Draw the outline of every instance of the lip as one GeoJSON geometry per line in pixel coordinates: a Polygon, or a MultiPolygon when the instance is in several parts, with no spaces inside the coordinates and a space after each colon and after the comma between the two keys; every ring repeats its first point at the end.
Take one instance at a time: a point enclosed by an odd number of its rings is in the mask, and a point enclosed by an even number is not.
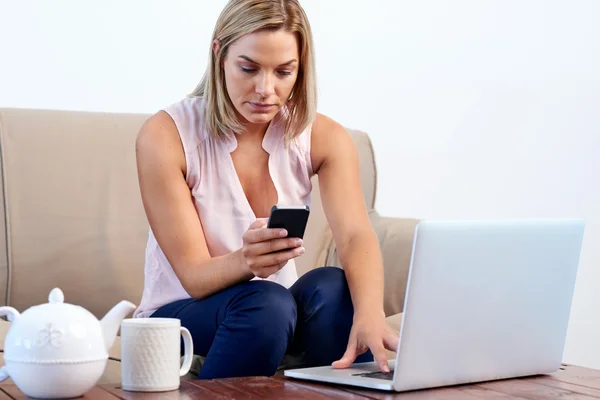
{"type": "Polygon", "coordinates": [[[260,103],[249,102],[249,105],[255,109],[257,110],[264,111],[270,110],[272,108],[276,106],[274,104],[260,103]]]}

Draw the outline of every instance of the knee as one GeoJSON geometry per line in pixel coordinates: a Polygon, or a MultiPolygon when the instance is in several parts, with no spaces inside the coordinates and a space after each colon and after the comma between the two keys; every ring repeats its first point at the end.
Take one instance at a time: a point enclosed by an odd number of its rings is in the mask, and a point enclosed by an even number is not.
{"type": "Polygon", "coordinates": [[[309,297],[323,305],[340,306],[351,301],[350,293],[344,271],[340,268],[334,267],[321,267],[310,271],[304,275],[301,279],[305,280],[302,285],[304,293],[310,293],[309,297]]]}
{"type": "Polygon", "coordinates": [[[268,340],[274,338],[280,338],[287,334],[291,337],[295,328],[297,315],[296,304],[294,299],[289,290],[279,284],[267,281],[252,281],[248,283],[248,290],[237,299],[233,305],[240,312],[248,317],[250,322],[256,330],[260,332],[260,336],[268,340]]]}

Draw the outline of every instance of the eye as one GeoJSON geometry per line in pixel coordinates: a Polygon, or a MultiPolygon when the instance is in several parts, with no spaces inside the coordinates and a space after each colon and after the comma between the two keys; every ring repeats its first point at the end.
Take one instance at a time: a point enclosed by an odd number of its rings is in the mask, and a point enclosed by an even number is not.
{"type": "Polygon", "coordinates": [[[278,73],[282,76],[289,76],[293,73],[290,71],[279,71],[278,73]]]}
{"type": "Polygon", "coordinates": [[[256,69],[245,67],[241,66],[243,67],[240,67],[243,72],[250,74],[256,72],[256,69]]]}

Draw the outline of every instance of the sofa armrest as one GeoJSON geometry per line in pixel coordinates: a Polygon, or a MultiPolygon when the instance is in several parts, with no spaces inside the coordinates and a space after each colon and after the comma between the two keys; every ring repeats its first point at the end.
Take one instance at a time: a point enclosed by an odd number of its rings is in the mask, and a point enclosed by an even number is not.
{"type": "MultiPolygon", "coordinates": [[[[371,224],[378,238],[383,259],[385,280],[384,285],[384,310],[387,317],[403,312],[406,287],[416,226],[420,223],[420,219],[383,217],[373,210],[369,214],[371,224]]],[[[326,255],[325,265],[337,266],[341,264],[338,257],[335,244],[333,241],[326,255]]]]}
{"type": "Polygon", "coordinates": [[[370,215],[371,223],[378,237],[383,258],[385,279],[384,288],[384,309],[386,316],[390,316],[403,312],[405,296],[408,274],[412,252],[415,230],[420,220],[408,218],[400,218],[384,217],[374,212],[370,215]]]}

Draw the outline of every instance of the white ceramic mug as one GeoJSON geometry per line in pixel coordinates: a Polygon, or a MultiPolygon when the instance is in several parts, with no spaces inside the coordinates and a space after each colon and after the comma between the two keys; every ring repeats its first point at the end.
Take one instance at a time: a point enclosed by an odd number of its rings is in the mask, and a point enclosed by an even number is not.
{"type": "Polygon", "coordinates": [[[180,377],[188,373],[191,367],[193,356],[193,344],[191,334],[186,328],[182,327],[179,319],[171,318],[132,318],[121,321],[121,376],[122,389],[128,391],[156,392],[173,390],[177,390],[180,385],[180,377]],[[184,342],[184,356],[183,363],[181,363],[181,335],[184,342]]]}

